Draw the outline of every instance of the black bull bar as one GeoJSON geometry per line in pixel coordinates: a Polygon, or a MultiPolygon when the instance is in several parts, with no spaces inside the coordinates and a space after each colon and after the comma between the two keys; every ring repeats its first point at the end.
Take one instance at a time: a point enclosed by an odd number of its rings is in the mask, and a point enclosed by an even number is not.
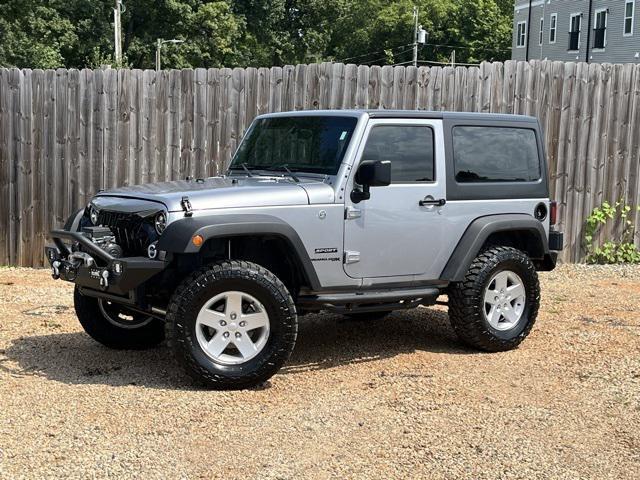
{"type": "Polygon", "coordinates": [[[45,246],[45,253],[52,269],[52,275],[54,279],[61,279],[72,282],[79,286],[119,295],[125,295],[165,269],[168,263],[162,260],[152,259],[145,257],[135,257],[115,258],[97,245],[82,233],[63,230],[54,230],[49,234],[55,244],[45,246]],[[71,242],[76,242],[81,246],[82,251],[73,252],[63,240],[71,242]]]}

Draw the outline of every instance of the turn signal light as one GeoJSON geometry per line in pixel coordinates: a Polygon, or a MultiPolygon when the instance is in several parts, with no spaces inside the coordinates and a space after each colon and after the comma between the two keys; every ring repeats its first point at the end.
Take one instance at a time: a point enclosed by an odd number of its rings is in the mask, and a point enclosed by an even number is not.
{"type": "Polygon", "coordinates": [[[200,235],[195,235],[192,237],[192,241],[193,245],[199,248],[200,247],[203,245],[204,241],[203,237],[200,235]]]}

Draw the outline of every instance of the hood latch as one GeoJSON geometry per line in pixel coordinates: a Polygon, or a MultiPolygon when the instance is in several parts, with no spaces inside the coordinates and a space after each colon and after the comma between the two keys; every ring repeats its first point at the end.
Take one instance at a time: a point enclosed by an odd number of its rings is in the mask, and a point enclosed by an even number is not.
{"type": "Polygon", "coordinates": [[[185,213],[185,217],[191,217],[192,215],[192,207],[190,202],[188,196],[184,196],[181,200],[180,204],[185,213]]]}

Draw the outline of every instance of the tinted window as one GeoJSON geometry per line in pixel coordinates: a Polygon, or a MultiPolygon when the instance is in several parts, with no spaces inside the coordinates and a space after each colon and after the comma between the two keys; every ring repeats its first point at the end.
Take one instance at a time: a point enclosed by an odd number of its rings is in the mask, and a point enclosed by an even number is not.
{"type": "Polygon", "coordinates": [[[454,157],[456,176],[456,181],[461,183],[478,182],[537,181],[541,175],[536,137],[534,130],[528,129],[493,127],[455,127],[453,131],[454,157]]]}
{"type": "Polygon", "coordinates": [[[256,121],[238,149],[232,161],[231,168],[241,170],[244,163],[247,168],[257,170],[261,168],[281,169],[284,164],[291,170],[336,175],[358,119],[350,117],[301,116],[299,117],[279,117],[263,119],[256,121]]]}
{"type": "Polygon", "coordinates": [[[363,155],[363,160],[387,160],[391,162],[392,183],[415,182],[428,182],[434,180],[434,149],[433,132],[431,128],[419,126],[378,126],[371,129],[363,155]]]}

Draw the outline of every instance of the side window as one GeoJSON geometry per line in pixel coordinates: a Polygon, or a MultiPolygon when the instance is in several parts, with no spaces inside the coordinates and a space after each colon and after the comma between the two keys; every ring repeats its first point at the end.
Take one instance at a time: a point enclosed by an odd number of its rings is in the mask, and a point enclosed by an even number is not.
{"type": "Polygon", "coordinates": [[[519,128],[468,126],[453,127],[453,150],[455,170],[455,178],[458,183],[489,182],[528,182],[540,180],[541,176],[537,142],[535,131],[531,129],[519,128]]]}
{"type": "Polygon", "coordinates": [[[434,155],[434,137],[433,130],[426,126],[377,126],[372,128],[367,141],[363,155],[362,160],[387,160],[391,162],[391,173],[392,183],[431,182],[435,180],[434,155]]]}

